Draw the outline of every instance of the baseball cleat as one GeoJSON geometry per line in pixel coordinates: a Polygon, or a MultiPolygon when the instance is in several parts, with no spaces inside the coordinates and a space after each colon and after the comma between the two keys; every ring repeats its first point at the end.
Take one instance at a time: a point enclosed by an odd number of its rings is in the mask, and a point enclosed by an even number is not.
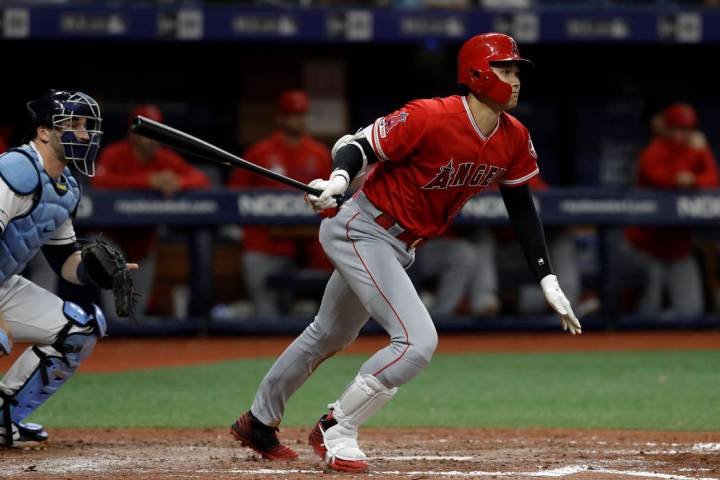
{"type": "Polygon", "coordinates": [[[369,464],[366,457],[357,445],[356,433],[343,439],[343,429],[332,416],[332,412],[322,416],[310,433],[308,439],[310,446],[329,468],[337,471],[357,473],[367,471],[369,464]],[[331,449],[329,455],[326,440],[331,449]]]}
{"type": "Polygon", "coordinates": [[[0,446],[8,448],[31,449],[43,448],[47,445],[48,435],[41,425],[33,423],[13,423],[13,435],[12,442],[8,443],[4,428],[0,428],[0,446]]]}
{"type": "Polygon", "coordinates": [[[293,449],[281,444],[277,436],[277,427],[269,427],[258,420],[248,411],[239,418],[230,428],[230,432],[235,439],[240,442],[242,446],[247,447],[259,454],[266,459],[276,461],[289,461],[297,459],[298,455],[293,449]]]}

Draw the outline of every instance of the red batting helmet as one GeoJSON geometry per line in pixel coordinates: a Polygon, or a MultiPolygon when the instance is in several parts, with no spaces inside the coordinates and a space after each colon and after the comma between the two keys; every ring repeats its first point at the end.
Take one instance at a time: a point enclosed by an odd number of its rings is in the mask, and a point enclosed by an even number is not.
{"type": "Polygon", "coordinates": [[[666,108],[663,112],[663,120],[666,127],[671,128],[686,128],[693,129],[697,127],[698,121],[696,110],[691,105],[684,103],[675,103],[666,108]]]}
{"type": "Polygon", "coordinates": [[[286,90],[279,95],[277,101],[277,108],[280,113],[285,114],[304,114],[309,110],[310,102],[308,95],[305,91],[297,89],[298,90],[286,90]]]}
{"type": "Polygon", "coordinates": [[[491,66],[496,63],[505,62],[517,63],[523,69],[532,69],[532,62],[520,57],[519,50],[515,41],[512,37],[499,33],[485,33],[471,38],[464,43],[460,50],[458,57],[458,83],[465,86],[474,94],[479,97],[486,97],[500,104],[504,104],[510,99],[512,92],[511,85],[499,79],[497,75],[492,71],[491,66]]]}

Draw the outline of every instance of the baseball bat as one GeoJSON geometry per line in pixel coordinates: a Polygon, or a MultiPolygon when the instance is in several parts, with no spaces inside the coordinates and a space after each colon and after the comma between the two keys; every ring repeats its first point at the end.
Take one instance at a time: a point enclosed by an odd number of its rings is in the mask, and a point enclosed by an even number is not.
{"type": "MultiPolygon", "coordinates": [[[[133,120],[130,128],[132,132],[153,140],[163,143],[173,148],[192,155],[197,156],[212,162],[245,169],[298,189],[312,195],[318,196],[322,194],[322,190],[307,185],[299,181],[255,164],[180,130],[142,116],[137,116],[133,120]]],[[[335,198],[339,206],[344,198],[338,194],[335,198]]]]}

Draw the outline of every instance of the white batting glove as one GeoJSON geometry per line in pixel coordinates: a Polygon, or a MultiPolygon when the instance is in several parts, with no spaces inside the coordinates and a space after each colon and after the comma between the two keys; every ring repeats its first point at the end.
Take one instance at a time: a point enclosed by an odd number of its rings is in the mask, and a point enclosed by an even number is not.
{"type": "Polygon", "coordinates": [[[338,206],[337,202],[334,196],[339,195],[343,195],[347,189],[349,184],[349,174],[344,170],[335,170],[331,175],[329,180],[316,179],[309,183],[309,186],[323,191],[319,197],[308,193],[308,200],[314,211],[319,212],[327,209],[334,208],[338,206]]]}
{"type": "Polygon", "coordinates": [[[559,314],[561,321],[561,325],[564,331],[569,331],[573,335],[582,333],[581,326],[572,309],[570,302],[560,288],[556,275],[551,274],[544,277],[540,282],[545,298],[552,308],[559,314]]]}

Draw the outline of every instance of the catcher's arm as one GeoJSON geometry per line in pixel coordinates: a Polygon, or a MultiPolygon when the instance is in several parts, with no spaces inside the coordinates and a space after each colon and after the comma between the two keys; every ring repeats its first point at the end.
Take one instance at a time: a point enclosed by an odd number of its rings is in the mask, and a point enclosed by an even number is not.
{"type": "MultiPolygon", "coordinates": [[[[86,276],[85,269],[80,267],[82,260],[82,255],[81,250],[77,250],[70,255],[64,263],[61,270],[61,276],[66,280],[72,283],[79,284],[87,284],[88,280],[93,280],[86,276]],[[78,274],[86,277],[84,281],[78,277],[78,274]]],[[[125,263],[127,270],[135,270],[139,269],[139,264],[135,263],[125,263]]]]}
{"type": "Polygon", "coordinates": [[[127,263],[122,253],[103,240],[99,239],[91,242],[56,244],[47,245],[43,246],[43,252],[49,263],[56,273],[68,281],[76,284],[93,285],[104,290],[112,290],[115,301],[115,309],[118,316],[123,317],[132,316],[135,297],[134,286],[128,272],[140,268],[137,263],[127,263]]]}
{"type": "MultiPolygon", "coordinates": [[[[93,285],[94,283],[83,267],[81,268],[82,257],[81,252],[81,246],[74,242],[62,245],[46,245],[42,247],[43,252],[50,265],[57,274],[67,281],[77,285],[93,285]]],[[[138,263],[126,263],[127,270],[135,270],[139,268],[138,263]]]]}

